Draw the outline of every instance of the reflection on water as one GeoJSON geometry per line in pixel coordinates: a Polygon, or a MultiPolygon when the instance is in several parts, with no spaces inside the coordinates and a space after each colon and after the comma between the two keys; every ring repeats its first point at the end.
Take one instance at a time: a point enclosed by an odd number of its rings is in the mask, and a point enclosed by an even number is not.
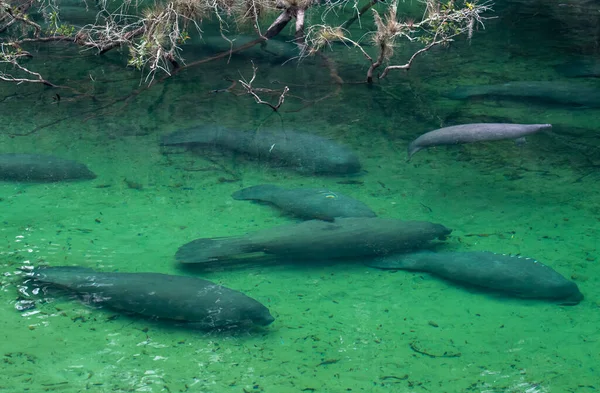
{"type": "MultiPolygon", "coordinates": [[[[97,391],[297,392],[302,391],[419,391],[536,392],[593,390],[597,379],[591,364],[598,361],[597,332],[599,303],[597,251],[599,205],[596,188],[600,158],[597,108],[494,95],[452,101],[446,95],[461,86],[498,85],[513,81],[571,81],[560,65],[579,64],[561,38],[549,42],[546,18],[555,14],[552,7],[528,24],[513,24],[506,14],[527,15],[528,4],[516,2],[499,5],[502,18],[492,23],[468,45],[460,44],[427,53],[409,73],[396,73],[371,88],[361,84],[335,85],[326,67],[317,60],[281,65],[268,56],[241,55],[193,69],[146,90],[137,72],[124,68],[117,57],[82,57],[58,44],[44,57],[45,71],[61,83],[70,79],[86,94],[62,93],[60,103],[52,99],[56,91],[29,85],[2,85],[0,152],[47,154],[84,163],[97,175],[96,179],[54,183],[0,182],[2,294],[2,368],[0,386],[6,390],[97,391]],[[577,284],[586,299],[571,308],[541,301],[518,299],[451,284],[424,273],[381,271],[350,260],[338,261],[250,264],[234,268],[184,269],[174,259],[177,248],[195,239],[229,237],[298,222],[295,218],[230,197],[235,192],[258,184],[273,184],[288,188],[316,188],[354,197],[381,217],[441,223],[454,231],[441,247],[445,251],[489,251],[535,257],[577,284]],[[105,308],[90,307],[66,295],[27,292],[21,278],[31,266],[83,266],[106,272],[156,272],[200,277],[244,293],[267,306],[276,320],[267,327],[239,332],[198,331],[105,308]],[[158,143],[166,135],[185,128],[214,124],[250,130],[285,129],[318,135],[350,147],[359,157],[363,171],[353,175],[314,176],[248,158],[234,149],[166,150],[158,143]],[[432,147],[406,162],[408,144],[423,133],[445,126],[476,122],[553,123],[552,132],[529,135],[526,144],[517,146],[511,141],[432,147]],[[278,115],[237,88],[229,89],[233,80],[252,76],[251,56],[259,70],[256,83],[271,89],[266,98],[276,101],[284,85],[291,89],[278,115]],[[68,68],[55,59],[70,55],[68,68]]],[[[367,68],[360,53],[336,50],[329,56],[346,82],[363,80],[367,68]]],[[[584,77],[576,83],[597,88],[587,60],[584,77]]],[[[590,44],[575,41],[579,52],[590,53],[590,44]]]]}

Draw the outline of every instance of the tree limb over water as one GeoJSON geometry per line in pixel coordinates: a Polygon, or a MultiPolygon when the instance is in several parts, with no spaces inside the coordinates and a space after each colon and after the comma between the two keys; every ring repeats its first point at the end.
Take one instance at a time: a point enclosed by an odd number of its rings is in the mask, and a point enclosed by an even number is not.
{"type": "MultiPolygon", "coordinates": [[[[293,32],[293,42],[298,48],[298,60],[318,55],[324,59],[336,84],[343,83],[335,65],[323,52],[331,47],[336,49],[355,48],[361,52],[369,66],[365,79],[369,83],[387,76],[390,71],[401,69],[408,70],[419,56],[436,46],[449,44],[460,35],[470,39],[475,29],[484,26],[484,13],[491,11],[491,3],[461,0],[424,0],[422,4],[423,14],[419,21],[399,17],[397,1],[369,0],[360,7],[357,0],[174,0],[170,1],[124,0],[115,7],[110,0],[97,0],[96,22],[79,27],[61,22],[59,0],[0,0],[0,81],[15,83],[39,83],[53,88],[62,87],[45,78],[41,73],[26,66],[26,60],[33,56],[26,45],[63,42],[102,54],[117,48],[128,48],[128,65],[142,71],[148,85],[160,82],[183,70],[240,52],[259,44],[265,44],[289,26],[293,32]],[[229,36],[235,37],[232,26],[250,26],[257,36],[254,40],[223,52],[186,64],[184,46],[194,31],[203,36],[202,21],[217,20],[223,37],[231,43],[229,36]],[[420,46],[406,60],[398,59],[394,51],[404,43],[412,43],[420,46]],[[347,7],[352,7],[355,14],[341,24],[335,14],[347,7]],[[381,74],[374,75],[381,68],[381,74]]],[[[245,88],[255,97],[256,88],[245,88]]]]}

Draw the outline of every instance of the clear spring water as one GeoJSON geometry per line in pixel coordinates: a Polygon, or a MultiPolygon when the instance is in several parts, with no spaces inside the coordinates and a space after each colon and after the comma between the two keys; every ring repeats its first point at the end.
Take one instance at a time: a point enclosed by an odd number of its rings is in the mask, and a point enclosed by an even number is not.
{"type": "MultiPolygon", "coordinates": [[[[551,12],[537,12],[532,4],[499,4],[497,17],[471,41],[432,51],[417,61],[411,72],[397,72],[372,87],[348,83],[338,89],[319,60],[281,65],[281,60],[257,51],[196,67],[147,90],[139,73],[124,67],[124,61],[117,52],[101,57],[81,54],[63,45],[41,46],[33,62],[50,79],[97,98],[31,85],[0,84],[0,151],[50,154],[84,162],[99,176],[91,181],[42,184],[0,182],[0,265],[3,273],[0,303],[1,348],[0,391],[113,392],[551,392],[592,392],[598,389],[600,303],[598,241],[600,229],[598,109],[523,100],[479,99],[453,102],[443,95],[458,85],[505,83],[514,80],[567,80],[554,68],[584,55],[598,56],[590,42],[557,22],[551,12]],[[270,208],[232,199],[231,192],[260,183],[327,188],[362,200],[383,217],[440,222],[454,230],[444,249],[493,251],[535,257],[576,282],[586,298],[579,306],[566,307],[546,302],[509,298],[460,287],[423,273],[381,271],[346,261],[306,266],[256,266],[218,271],[183,270],[173,261],[176,248],[195,238],[235,235],[294,221],[270,208]],[[237,334],[195,331],[85,305],[67,297],[57,297],[26,312],[15,311],[19,266],[40,264],[79,265],[106,271],[153,272],[196,275],[244,292],[267,305],[277,320],[266,328],[237,334]],[[360,176],[307,176],[282,168],[270,168],[231,154],[166,153],[158,144],[161,135],[206,122],[241,128],[284,127],[331,137],[354,148],[366,169],[360,176]],[[534,134],[523,147],[510,141],[436,148],[418,153],[409,164],[405,162],[407,144],[424,132],[447,125],[483,121],[554,124],[553,134],[534,134]],[[291,90],[278,115],[237,89],[230,93],[212,93],[231,85],[224,77],[235,79],[252,75],[251,58],[259,68],[256,84],[277,90],[288,84],[291,90]]],[[[360,54],[336,47],[329,55],[346,82],[363,81],[367,66],[360,54]]],[[[592,78],[577,81],[595,87],[592,78]]]]}

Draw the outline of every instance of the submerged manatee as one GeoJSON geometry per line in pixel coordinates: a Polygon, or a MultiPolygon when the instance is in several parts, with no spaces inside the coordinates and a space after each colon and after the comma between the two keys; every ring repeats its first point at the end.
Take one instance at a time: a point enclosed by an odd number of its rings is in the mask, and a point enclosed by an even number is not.
{"type": "Polygon", "coordinates": [[[594,78],[600,78],[600,60],[591,57],[589,58],[584,58],[569,62],[555,67],[557,71],[568,77],[581,78],[593,77],[594,78]]]}
{"type": "Polygon", "coordinates": [[[66,180],[78,180],[93,179],[97,176],[84,165],[78,162],[64,159],[52,156],[33,154],[0,154],[0,180],[17,181],[44,182],[54,182],[66,180]]]}
{"type": "Polygon", "coordinates": [[[338,218],[333,222],[314,220],[307,221],[297,224],[279,226],[236,237],[214,238],[204,238],[195,240],[180,247],[176,254],[176,259],[182,263],[232,262],[249,256],[253,253],[265,253],[279,258],[292,260],[301,259],[320,260],[333,258],[354,257],[370,255],[383,255],[417,248],[428,242],[438,238],[443,239],[452,231],[440,224],[418,221],[404,221],[388,219],[360,217],[358,218],[338,218]]]}
{"type": "MultiPolygon", "coordinates": [[[[200,44],[200,49],[207,49],[215,53],[219,53],[225,51],[233,51],[233,53],[256,58],[273,57],[280,59],[284,61],[298,56],[299,52],[298,45],[292,42],[273,38],[258,43],[260,37],[242,34],[238,34],[230,41],[224,39],[222,35],[203,35],[200,44]],[[238,52],[240,48],[248,45],[253,42],[257,42],[256,44],[238,52]]],[[[185,45],[184,50],[188,49],[188,45],[185,45]]]]}
{"type": "Polygon", "coordinates": [[[102,305],[155,318],[185,322],[191,326],[202,329],[230,328],[252,325],[269,325],[274,319],[266,307],[257,301],[239,292],[199,278],[151,273],[104,273],[81,267],[50,267],[35,269],[31,274],[35,281],[65,288],[83,296],[92,303],[102,305]]]}
{"type": "Polygon", "coordinates": [[[259,131],[243,131],[217,126],[202,126],[176,132],[163,138],[162,145],[192,145],[197,144],[213,146],[243,153],[262,162],[273,162],[286,165],[300,172],[330,174],[348,174],[360,171],[361,166],[358,158],[354,152],[347,147],[331,140],[315,135],[290,131],[263,130],[259,131]]]}
{"type": "Polygon", "coordinates": [[[427,272],[458,283],[499,291],[519,297],[555,300],[565,304],[577,304],[584,298],[576,284],[570,281],[549,267],[533,259],[487,252],[448,252],[436,253],[428,251],[394,255],[369,260],[365,263],[369,266],[384,269],[395,269],[427,272]]]}
{"type": "Polygon", "coordinates": [[[597,85],[593,84],[559,81],[518,81],[503,84],[491,85],[461,86],[457,88],[447,96],[452,99],[467,99],[473,97],[497,97],[517,100],[532,99],[554,103],[572,105],[592,107],[596,107],[600,106],[600,90],[597,85]]]}
{"type": "Polygon", "coordinates": [[[283,211],[302,218],[317,219],[332,221],[337,217],[375,217],[376,215],[370,208],[363,203],[347,196],[324,189],[306,188],[287,189],[273,185],[257,185],[240,190],[232,194],[232,197],[237,200],[252,200],[269,203],[275,206],[283,211]]]}
{"type": "Polygon", "coordinates": [[[411,142],[408,148],[408,160],[410,160],[414,154],[423,149],[429,147],[443,145],[449,145],[487,141],[493,141],[507,139],[518,139],[530,134],[553,127],[549,124],[521,124],[499,123],[473,123],[441,128],[424,134],[411,142]]]}

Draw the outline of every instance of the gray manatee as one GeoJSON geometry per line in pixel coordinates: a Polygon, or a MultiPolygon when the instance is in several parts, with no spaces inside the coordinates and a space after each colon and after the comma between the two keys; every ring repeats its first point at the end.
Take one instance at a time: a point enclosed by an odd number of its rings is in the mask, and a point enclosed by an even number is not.
{"type": "Polygon", "coordinates": [[[462,86],[457,88],[447,96],[452,99],[467,99],[473,97],[497,97],[515,100],[534,99],[538,101],[570,105],[592,107],[596,107],[600,106],[600,90],[597,84],[571,82],[572,81],[517,81],[502,84],[490,85],[462,86]]]}
{"type": "Polygon", "coordinates": [[[549,267],[533,259],[487,252],[445,252],[437,253],[429,251],[393,255],[365,261],[368,266],[384,269],[395,269],[428,272],[448,280],[464,284],[503,292],[517,297],[556,300],[564,304],[577,304],[584,298],[576,284],[570,281],[549,267]]]}
{"type": "Polygon", "coordinates": [[[415,153],[425,148],[442,145],[449,145],[478,142],[487,141],[494,141],[508,139],[520,139],[527,135],[535,133],[553,127],[549,124],[522,124],[500,123],[473,123],[446,127],[425,133],[409,144],[408,151],[408,160],[410,160],[415,153]]]}
{"type": "Polygon", "coordinates": [[[194,327],[202,329],[234,328],[254,325],[269,325],[274,319],[266,307],[257,301],[239,292],[199,278],[152,273],[104,273],[81,267],[65,267],[36,268],[30,275],[37,283],[47,283],[70,290],[84,297],[88,302],[155,318],[182,322],[194,327]]]}
{"type": "Polygon", "coordinates": [[[304,188],[287,189],[273,185],[257,185],[240,190],[232,194],[232,197],[237,200],[251,200],[269,203],[284,211],[300,218],[317,219],[328,221],[332,221],[337,217],[375,217],[376,215],[370,208],[363,203],[347,196],[324,189],[304,188]]]}
{"type": "Polygon", "coordinates": [[[286,260],[319,260],[377,255],[385,255],[418,248],[436,239],[445,239],[452,231],[440,224],[421,221],[410,221],[365,217],[343,217],[331,222],[316,220],[305,221],[297,224],[285,225],[261,230],[244,235],[219,238],[205,238],[197,239],[180,247],[175,256],[179,262],[187,264],[197,264],[218,262],[219,264],[234,263],[243,258],[247,260],[260,253],[286,260]]]}
{"type": "Polygon", "coordinates": [[[332,140],[316,135],[291,131],[269,130],[254,131],[250,130],[237,130],[219,126],[201,126],[176,132],[163,138],[162,145],[211,145],[215,147],[242,153],[262,162],[283,164],[300,172],[320,174],[348,174],[360,171],[361,166],[357,155],[349,148],[332,140]]]}
{"type": "Polygon", "coordinates": [[[93,179],[97,176],[87,168],[84,164],[74,161],[46,155],[32,154],[0,154],[0,180],[15,181],[38,182],[55,182],[69,180],[84,180],[93,179]]]}
{"type": "Polygon", "coordinates": [[[585,78],[589,77],[600,78],[600,61],[592,57],[589,58],[583,58],[560,65],[555,67],[557,71],[568,77],[581,78],[585,78]]]}

